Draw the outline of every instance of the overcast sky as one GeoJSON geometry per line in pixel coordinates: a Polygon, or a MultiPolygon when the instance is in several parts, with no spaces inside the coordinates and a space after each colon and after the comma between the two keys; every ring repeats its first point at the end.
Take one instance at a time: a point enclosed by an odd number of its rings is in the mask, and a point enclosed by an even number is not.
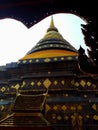
{"type": "MultiPolygon", "coordinates": [[[[19,21],[17,21],[14,19],[4,19],[0,20],[0,65],[4,65],[11,62],[16,62],[21,58],[41,39],[45,34],[50,24],[51,18],[51,16],[49,16],[37,24],[28,29],[24,24],[19,21]]],[[[60,34],[62,34],[63,38],[67,40],[73,46],[78,50],[80,46],[80,45],[85,49],[86,49],[86,45],[84,44],[84,40],[83,35],[81,31],[81,24],[86,24],[86,21],[85,21],[77,16],[72,14],[67,14],[63,13],[65,14],[57,14],[53,15],[54,23],[55,25],[58,29],[60,34]]]]}

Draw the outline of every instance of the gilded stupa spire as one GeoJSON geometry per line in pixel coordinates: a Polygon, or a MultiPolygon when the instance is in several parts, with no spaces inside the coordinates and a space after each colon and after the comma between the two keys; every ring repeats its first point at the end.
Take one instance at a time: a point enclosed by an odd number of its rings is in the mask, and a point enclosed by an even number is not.
{"type": "Polygon", "coordinates": [[[58,30],[55,26],[54,23],[53,16],[51,16],[51,22],[49,28],[48,27],[47,32],[51,31],[55,31],[58,32],[58,30]]]}
{"type": "MultiPolygon", "coordinates": [[[[37,45],[33,47],[27,54],[27,57],[30,53],[30,55],[36,52],[37,54],[37,51],[39,56],[40,51],[44,51],[48,50],[47,51],[53,50],[57,51],[55,50],[65,50],[72,51],[76,52],[76,49],[72,46],[71,45],[69,42],[67,42],[59,32],[57,28],[56,28],[54,23],[53,16],[51,16],[51,19],[50,24],[48,28],[46,33],[43,38],[39,40],[40,41],[36,44],[37,45]]],[[[49,56],[47,53],[45,56],[47,55],[49,56]]],[[[40,56],[42,56],[41,53],[40,56]]]]}

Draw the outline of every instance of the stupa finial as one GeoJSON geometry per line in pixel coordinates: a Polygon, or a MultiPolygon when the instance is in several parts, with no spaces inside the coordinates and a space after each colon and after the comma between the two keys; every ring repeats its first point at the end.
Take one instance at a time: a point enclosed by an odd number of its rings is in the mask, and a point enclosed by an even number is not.
{"type": "Polygon", "coordinates": [[[51,16],[51,19],[50,28],[54,28],[55,27],[54,24],[53,16],[51,16]]]}
{"type": "Polygon", "coordinates": [[[47,32],[52,31],[57,31],[58,33],[58,29],[55,27],[54,23],[53,16],[51,16],[51,22],[49,28],[48,27],[47,32]]]}

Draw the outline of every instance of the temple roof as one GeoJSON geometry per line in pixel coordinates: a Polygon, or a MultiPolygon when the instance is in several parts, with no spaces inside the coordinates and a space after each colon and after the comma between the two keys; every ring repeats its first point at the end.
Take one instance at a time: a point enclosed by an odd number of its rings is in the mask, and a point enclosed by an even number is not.
{"type": "Polygon", "coordinates": [[[56,28],[54,24],[53,17],[51,17],[51,22],[49,28],[48,28],[46,33],[42,39],[40,40],[39,41],[24,57],[19,60],[19,61],[36,59],[51,58],[60,57],[73,56],[77,56],[77,54],[78,54],[76,49],[67,41],[63,38],[63,37],[59,32],[57,28],[56,28]]]}

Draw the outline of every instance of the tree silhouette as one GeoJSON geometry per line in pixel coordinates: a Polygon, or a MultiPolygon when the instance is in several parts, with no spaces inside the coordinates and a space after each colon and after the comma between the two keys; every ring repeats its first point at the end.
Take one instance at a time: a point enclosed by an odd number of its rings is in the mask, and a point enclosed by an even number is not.
{"type": "Polygon", "coordinates": [[[82,32],[84,36],[84,40],[87,47],[88,47],[87,51],[88,53],[88,57],[85,53],[85,51],[80,45],[79,51],[78,49],[79,57],[78,55],[79,66],[80,70],[88,74],[93,75],[98,75],[98,38],[95,32],[93,31],[94,29],[91,24],[83,25],[82,23],[81,27],[82,25],[82,32]]]}

